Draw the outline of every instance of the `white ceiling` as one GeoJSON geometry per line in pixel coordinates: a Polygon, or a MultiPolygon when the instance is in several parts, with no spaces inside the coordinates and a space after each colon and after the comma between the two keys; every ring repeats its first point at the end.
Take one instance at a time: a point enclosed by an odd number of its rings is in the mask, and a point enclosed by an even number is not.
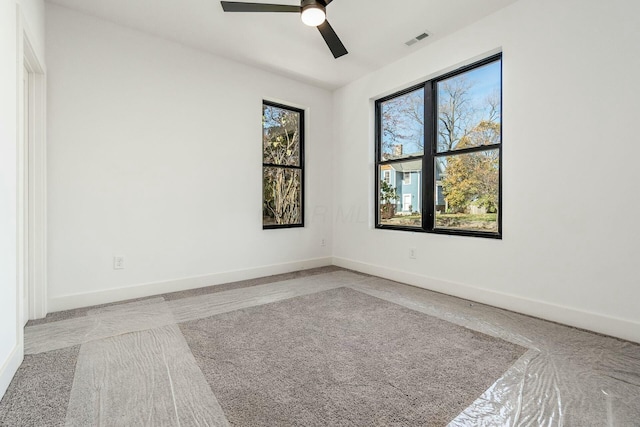
{"type": "MultiPolygon", "coordinates": [[[[218,0],[47,0],[52,3],[67,7],[169,40],[326,88],[335,89],[427,45],[437,39],[460,29],[516,1],[510,0],[335,0],[327,7],[327,18],[349,51],[348,55],[335,60],[316,28],[306,27],[295,13],[224,13],[218,0]],[[427,38],[409,48],[403,43],[426,31],[431,35],[427,38]]],[[[247,0],[251,2],[299,5],[297,0],[247,0]]]]}

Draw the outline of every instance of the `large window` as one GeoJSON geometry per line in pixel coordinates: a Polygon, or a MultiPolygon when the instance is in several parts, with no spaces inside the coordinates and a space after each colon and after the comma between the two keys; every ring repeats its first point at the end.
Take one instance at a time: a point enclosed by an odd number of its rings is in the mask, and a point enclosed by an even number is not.
{"type": "Polygon", "coordinates": [[[295,227],[302,227],[304,218],[303,203],[304,165],[304,111],[288,106],[263,101],[263,229],[295,227]]]}
{"type": "Polygon", "coordinates": [[[381,228],[497,238],[501,238],[501,157],[502,151],[501,128],[501,54],[376,101],[376,227],[381,228]]]}

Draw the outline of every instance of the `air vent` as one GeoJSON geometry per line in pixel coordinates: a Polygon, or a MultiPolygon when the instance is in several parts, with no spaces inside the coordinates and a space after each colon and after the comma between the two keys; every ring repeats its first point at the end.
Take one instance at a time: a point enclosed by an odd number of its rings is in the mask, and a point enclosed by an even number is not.
{"type": "Polygon", "coordinates": [[[423,40],[427,38],[429,35],[429,34],[425,32],[421,34],[406,42],[404,43],[408,46],[411,46],[418,42],[423,40]]]}

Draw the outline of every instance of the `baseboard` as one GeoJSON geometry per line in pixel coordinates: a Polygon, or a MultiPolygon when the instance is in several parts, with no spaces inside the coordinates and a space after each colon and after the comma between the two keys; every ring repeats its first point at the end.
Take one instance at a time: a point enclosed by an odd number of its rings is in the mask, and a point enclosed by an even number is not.
{"type": "Polygon", "coordinates": [[[441,280],[422,275],[401,271],[386,267],[338,257],[333,257],[333,264],[337,266],[408,284],[430,290],[501,308],[571,326],[640,343],[640,323],[628,320],[580,310],[547,302],[525,298],[516,295],[498,292],[468,285],[441,280]]]}
{"type": "Polygon", "coordinates": [[[0,399],[2,399],[14,376],[22,362],[23,358],[23,346],[19,345],[16,345],[11,353],[0,369],[0,399]]]}
{"type": "Polygon", "coordinates": [[[332,257],[325,257],[257,267],[249,269],[231,271],[158,282],[139,284],[123,287],[85,293],[71,294],[54,297],[48,300],[48,310],[53,312],[91,306],[179,291],[194,289],[209,286],[257,278],[332,265],[332,257]]]}
{"type": "Polygon", "coordinates": [[[65,295],[49,299],[48,306],[51,312],[102,304],[190,289],[256,278],[331,265],[342,267],[458,297],[540,318],[640,343],[640,323],[625,319],[585,311],[569,307],[494,291],[469,285],[452,282],[340,257],[326,257],[258,267],[250,269],[232,271],[159,282],[139,284],[126,287],[110,289],[95,292],[65,295]]]}

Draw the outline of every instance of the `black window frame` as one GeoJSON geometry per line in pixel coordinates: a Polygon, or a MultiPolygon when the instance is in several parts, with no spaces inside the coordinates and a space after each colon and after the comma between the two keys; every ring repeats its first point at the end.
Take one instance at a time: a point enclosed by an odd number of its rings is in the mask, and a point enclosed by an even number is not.
{"type": "MultiPolygon", "coordinates": [[[[299,159],[299,165],[283,165],[268,163],[264,163],[264,145],[262,148],[262,156],[263,160],[262,167],[262,203],[264,206],[264,171],[265,167],[300,170],[300,223],[292,224],[264,224],[264,216],[262,226],[263,230],[297,228],[303,228],[305,225],[305,155],[304,145],[305,141],[305,110],[287,105],[266,100],[263,100],[261,107],[268,106],[291,111],[299,114],[299,159]]],[[[264,134],[264,123],[261,130],[264,134]]]]}
{"type": "Polygon", "coordinates": [[[499,53],[413,86],[376,100],[375,105],[375,183],[374,187],[375,223],[375,229],[417,232],[436,234],[501,239],[503,235],[502,226],[503,205],[502,194],[503,152],[502,129],[503,118],[502,103],[503,92],[502,75],[502,53],[499,53]],[[499,154],[497,232],[444,228],[435,228],[435,197],[436,188],[434,164],[437,157],[445,157],[492,150],[497,149],[499,154]],[[467,148],[438,153],[437,148],[438,112],[437,83],[497,61],[500,61],[500,143],[467,148]],[[422,181],[421,185],[422,201],[422,222],[421,227],[415,227],[381,224],[380,195],[380,166],[396,163],[422,160],[422,181]],[[382,134],[381,105],[385,102],[420,89],[424,89],[424,150],[422,155],[412,155],[400,159],[382,160],[382,134]]]}

